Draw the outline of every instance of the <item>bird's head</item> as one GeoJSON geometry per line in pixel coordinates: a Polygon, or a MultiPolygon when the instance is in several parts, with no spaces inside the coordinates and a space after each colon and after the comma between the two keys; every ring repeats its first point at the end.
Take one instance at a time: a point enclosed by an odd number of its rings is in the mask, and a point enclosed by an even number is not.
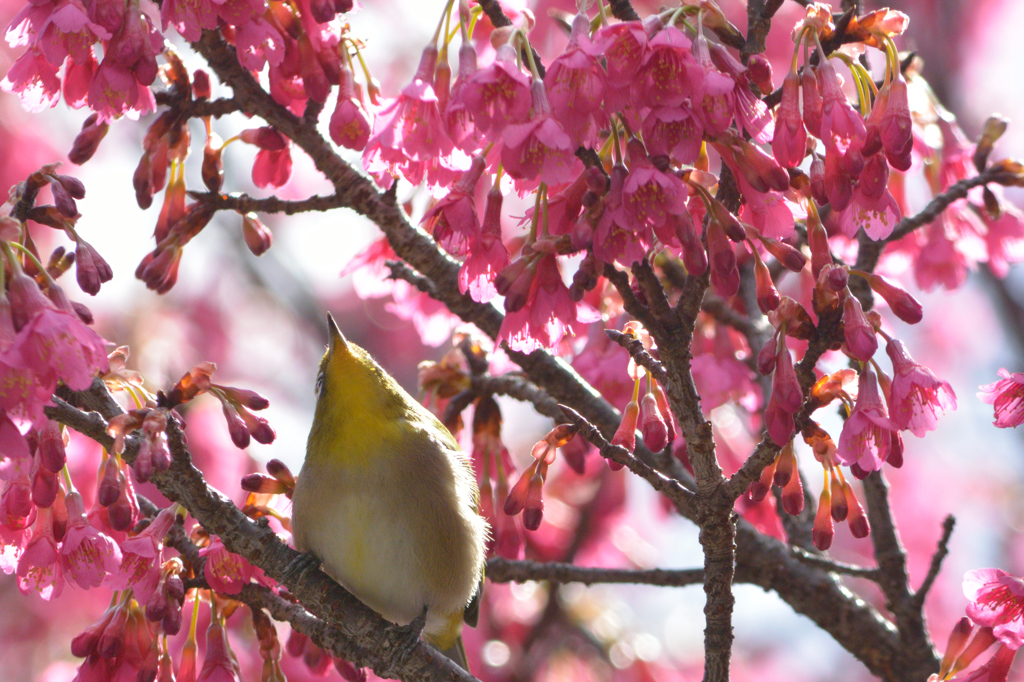
{"type": "Polygon", "coordinates": [[[328,313],[328,347],[320,363],[316,382],[317,410],[330,406],[331,411],[342,411],[350,415],[366,409],[382,409],[397,399],[396,392],[401,390],[395,381],[378,365],[367,351],[345,338],[332,316],[328,313]]]}

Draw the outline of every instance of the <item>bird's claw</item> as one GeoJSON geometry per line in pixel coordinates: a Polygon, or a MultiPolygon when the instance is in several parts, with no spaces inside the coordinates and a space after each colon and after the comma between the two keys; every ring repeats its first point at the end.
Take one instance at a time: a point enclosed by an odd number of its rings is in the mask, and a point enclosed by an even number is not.
{"type": "Polygon", "coordinates": [[[404,661],[409,657],[420,642],[421,634],[426,624],[427,606],[424,606],[422,612],[408,624],[399,628],[400,634],[396,643],[395,656],[395,661],[404,661]]]}
{"type": "Polygon", "coordinates": [[[311,552],[304,552],[297,555],[289,564],[285,571],[286,574],[292,576],[295,581],[301,581],[309,572],[319,570],[321,564],[321,560],[311,552]]]}

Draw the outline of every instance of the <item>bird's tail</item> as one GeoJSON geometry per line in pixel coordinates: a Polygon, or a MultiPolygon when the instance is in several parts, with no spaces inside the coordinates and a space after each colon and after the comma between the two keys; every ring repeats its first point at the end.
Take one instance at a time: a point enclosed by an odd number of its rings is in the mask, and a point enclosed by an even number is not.
{"type": "Polygon", "coordinates": [[[462,638],[460,634],[452,646],[441,651],[444,655],[468,672],[469,670],[462,638]]]}

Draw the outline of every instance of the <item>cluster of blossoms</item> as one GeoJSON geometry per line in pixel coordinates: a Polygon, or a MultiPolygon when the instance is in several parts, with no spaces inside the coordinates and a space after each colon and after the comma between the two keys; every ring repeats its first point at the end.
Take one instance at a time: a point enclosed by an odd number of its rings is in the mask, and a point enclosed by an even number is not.
{"type": "Polygon", "coordinates": [[[966,611],[968,615],[957,622],[950,634],[939,672],[929,677],[929,682],[943,682],[956,679],[961,682],[1006,682],[1018,649],[1024,644],[1024,580],[998,569],[981,569],[968,572],[964,577],[963,590],[969,602],[966,611]],[[1000,645],[984,664],[968,672],[963,672],[982,654],[996,644],[1000,645]]]}

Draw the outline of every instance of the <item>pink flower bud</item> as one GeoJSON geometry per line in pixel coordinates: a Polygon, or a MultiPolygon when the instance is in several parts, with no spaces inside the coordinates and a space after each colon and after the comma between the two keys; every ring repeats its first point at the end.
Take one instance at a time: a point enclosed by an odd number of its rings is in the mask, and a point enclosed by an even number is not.
{"type": "Polygon", "coordinates": [[[806,131],[799,107],[799,100],[800,80],[795,71],[790,71],[784,79],[782,97],[777,114],[774,136],[772,142],[772,151],[775,158],[782,167],[797,167],[806,155],[806,131]]]}
{"type": "Polygon", "coordinates": [[[38,449],[42,466],[54,473],[59,473],[66,462],[65,448],[60,423],[48,420],[40,432],[38,449]]]}
{"type": "Polygon", "coordinates": [[[815,137],[821,138],[821,129],[823,100],[819,88],[815,70],[809,68],[804,68],[801,78],[801,86],[803,102],[803,121],[808,132],[815,137]]]}
{"type": "Polygon", "coordinates": [[[240,449],[245,449],[250,443],[250,433],[245,423],[234,408],[228,402],[222,402],[222,410],[228,425],[231,438],[236,447],[240,449]]]}
{"type": "Polygon", "coordinates": [[[50,507],[56,499],[59,488],[59,480],[57,475],[40,465],[37,458],[36,462],[33,467],[32,480],[32,500],[35,505],[39,507],[50,507]]]}
{"type": "Polygon", "coordinates": [[[762,237],[761,240],[766,249],[779,263],[792,272],[800,273],[807,262],[807,258],[802,252],[786,243],[781,241],[770,238],[762,237]]]}
{"type": "Polygon", "coordinates": [[[755,288],[758,306],[762,313],[766,314],[770,311],[775,309],[779,306],[781,299],[779,294],[773,283],[769,269],[755,252],[755,288]]]}
{"type": "Polygon", "coordinates": [[[848,293],[844,305],[844,329],[847,348],[854,357],[864,362],[869,361],[877,351],[878,343],[874,328],[868,321],[858,298],[853,293],[848,293]]]}
{"type": "Polygon", "coordinates": [[[250,212],[242,216],[242,227],[243,235],[246,245],[254,255],[259,256],[266,252],[271,247],[273,240],[272,232],[264,226],[255,213],[250,212]]]}
{"type": "Polygon", "coordinates": [[[513,516],[521,512],[525,507],[529,487],[532,476],[541,460],[534,460],[534,463],[527,468],[520,477],[509,492],[503,506],[503,510],[506,515],[513,516]]]}
{"type": "Polygon", "coordinates": [[[201,177],[205,186],[213,193],[219,192],[223,184],[224,171],[222,157],[223,148],[218,137],[211,133],[207,138],[204,147],[203,159],[201,167],[201,177]]]}
{"type": "Polygon", "coordinates": [[[543,462],[543,460],[539,460],[540,463],[537,469],[537,473],[531,477],[523,512],[523,526],[528,530],[534,531],[538,529],[542,520],[544,505],[542,496],[542,492],[544,479],[542,471],[546,466],[543,462]]]}
{"type": "Polygon", "coordinates": [[[771,64],[763,54],[755,54],[750,57],[747,66],[748,70],[748,74],[752,82],[760,89],[761,93],[766,94],[770,93],[774,90],[773,83],[773,76],[771,64]]]}
{"type": "Polygon", "coordinates": [[[759,352],[757,358],[757,368],[760,373],[765,376],[774,372],[776,363],[778,343],[778,331],[774,336],[768,340],[759,352]]]}
{"type": "Polygon", "coordinates": [[[950,633],[945,651],[942,660],[939,673],[939,679],[945,679],[952,667],[954,662],[964,649],[974,628],[969,618],[965,616],[960,619],[953,628],[950,633]]]}
{"type": "Polygon", "coordinates": [[[758,480],[751,483],[748,490],[748,494],[752,502],[759,502],[763,500],[771,489],[777,464],[780,458],[776,455],[776,459],[763,469],[761,474],[758,480]]]}
{"type": "Polygon", "coordinates": [[[838,477],[833,471],[830,480],[831,516],[834,521],[841,522],[847,518],[849,512],[849,508],[843,485],[838,477]]]}
{"type": "Polygon", "coordinates": [[[211,96],[211,85],[210,78],[207,72],[201,69],[197,69],[193,71],[192,86],[192,91],[194,99],[199,100],[209,99],[211,96]]]}
{"type": "Polygon", "coordinates": [[[93,156],[109,127],[107,122],[98,122],[98,114],[94,113],[84,121],[81,131],[75,139],[71,150],[68,155],[68,160],[77,165],[82,165],[93,156]]]}
{"type": "Polygon", "coordinates": [[[253,473],[242,477],[241,484],[242,489],[251,492],[262,494],[285,494],[288,489],[280,480],[257,473],[253,473]]]}
{"type": "Polygon", "coordinates": [[[240,416],[253,439],[262,444],[270,444],[276,439],[276,433],[265,418],[253,414],[243,407],[239,407],[238,410],[240,416]]]}
{"type": "Polygon", "coordinates": [[[711,221],[707,229],[707,238],[709,258],[709,263],[711,270],[711,282],[718,294],[723,297],[727,298],[736,294],[739,290],[740,278],[735,253],[731,243],[727,238],[721,222],[711,221]]]}
{"type": "Polygon", "coordinates": [[[782,448],[777,456],[774,464],[771,468],[773,472],[772,484],[784,488],[788,485],[793,475],[797,473],[797,463],[792,441],[786,444],[782,448]]]}
{"type": "Polygon", "coordinates": [[[910,324],[917,324],[923,317],[923,309],[920,303],[906,291],[892,284],[877,274],[869,274],[868,281],[870,287],[886,301],[894,313],[902,320],[910,324]]]}
{"type": "Polygon", "coordinates": [[[833,519],[831,513],[831,493],[827,486],[821,493],[818,508],[812,530],[812,540],[814,545],[817,549],[822,551],[826,550],[831,546],[834,535],[834,530],[833,519]]]}
{"type": "MultiPolygon", "coordinates": [[[[640,410],[638,402],[634,399],[629,402],[623,412],[623,416],[621,422],[612,438],[611,443],[624,448],[631,453],[635,450],[636,442],[635,434],[640,410]]],[[[609,466],[614,470],[622,469],[622,465],[608,459],[609,466]]]]}
{"type": "Polygon", "coordinates": [[[101,506],[108,507],[115,502],[120,497],[121,491],[119,479],[120,474],[116,456],[107,457],[107,459],[103,466],[103,471],[97,491],[97,501],[101,506]]]}
{"type": "Polygon", "coordinates": [[[91,625],[74,637],[71,643],[71,651],[74,656],[81,658],[87,657],[95,653],[99,641],[102,634],[117,611],[118,607],[111,607],[104,612],[100,619],[91,625]]]}
{"type": "Polygon", "coordinates": [[[804,492],[800,475],[798,470],[795,470],[795,457],[794,460],[794,470],[787,484],[783,487],[781,496],[784,510],[791,515],[797,515],[801,513],[804,507],[804,492]]]}
{"type": "Polygon", "coordinates": [[[857,538],[863,538],[868,536],[870,532],[870,525],[864,511],[849,482],[844,482],[842,489],[843,493],[848,509],[847,523],[853,536],[857,538]]]}
{"type": "Polygon", "coordinates": [[[113,271],[105,259],[89,244],[83,240],[78,240],[75,253],[76,279],[82,290],[91,295],[97,294],[102,283],[110,281],[113,277],[113,271]]]}
{"type": "Polygon", "coordinates": [[[640,418],[643,441],[652,452],[660,452],[668,445],[668,432],[665,421],[659,410],[656,397],[652,392],[647,392],[642,399],[640,407],[640,418]]]}

